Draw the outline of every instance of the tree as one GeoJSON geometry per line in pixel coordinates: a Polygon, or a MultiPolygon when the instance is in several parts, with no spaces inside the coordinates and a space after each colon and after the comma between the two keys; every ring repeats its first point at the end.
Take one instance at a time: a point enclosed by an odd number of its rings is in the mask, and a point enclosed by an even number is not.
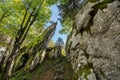
{"type": "Polygon", "coordinates": [[[60,31],[61,34],[69,34],[67,33],[71,32],[75,17],[75,16],[80,8],[81,8],[81,4],[82,5],[80,1],[82,0],[65,0],[67,1],[63,4],[62,2],[59,6],[58,4],[58,7],[60,11],[61,19],[60,17],[61,24],[62,22],[63,29],[61,30],[60,31]]]}
{"type": "Polygon", "coordinates": [[[6,56],[8,57],[8,59],[5,64],[6,64],[4,68],[2,79],[4,80],[8,80],[11,75],[13,72],[13,68],[15,64],[16,57],[20,54],[20,50],[23,46],[28,45],[29,47],[29,43],[32,43],[33,46],[36,45],[37,41],[40,40],[38,41],[42,40],[42,37],[38,37],[40,36],[43,31],[44,33],[44,28],[43,26],[49,21],[51,13],[50,10],[49,6],[55,4],[60,3],[62,4],[67,3],[65,2],[69,0],[4,0],[0,1],[0,20],[0,32],[1,32],[5,35],[9,37],[13,41],[13,45],[10,45],[11,49],[10,50],[10,56],[6,56]]]}
{"type": "MultiPolygon", "coordinates": [[[[23,0],[23,2],[21,2],[20,0],[18,0],[18,2],[15,0],[11,1],[13,3],[17,4],[17,5],[16,4],[14,8],[14,5],[12,5],[13,9],[17,11],[18,14],[22,16],[23,15],[19,14],[19,10],[20,10],[22,9],[18,9],[23,6],[24,3],[26,7],[25,8],[23,12],[24,12],[24,15],[22,20],[20,20],[21,23],[20,24],[18,23],[16,24],[20,26],[21,27],[17,29],[19,30],[15,33],[18,33],[14,36],[12,36],[16,38],[15,39],[14,43],[13,48],[9,57],[8,58],[8,62],[7,60],[6,64],[3,74],[2,79],[4,80],[8,80],[12,73],[13,67],[14,67],[15,59],[19,52],[20,48],[23,43],[23,42],[25,39],[27,35],[29,30],[30,30],[30,28],[33,24],[34,22],[38,23],[36,22],[39,21],[39,17],[41,16],[40,9],[42,5],[44,0],[41,0],[39,3],[39,0],[36,0],[34,4],[34,2],[32,3],[31,1],[29,2],[23,0]],[[19,5],[18,3],[19,1],[22,3],[19,5]],[[17,10],[16,8],[17,7],[17,10]]],[[[6,29],[10,27],[11,25],[12,27],[12,23],[10,22],[10,25],[7,25],[7,28],[4,28],[4,24],[6,25],[4,22],[3,26],[0,28],[6,29]]],[[[42,23],[45,23],[46,19],[43,19],[44,22],[42,23]]],[[[13,21],[16,22],[18,21],[13,21]]],[[[10,9],[12,9],[11,7],[10,9]]],[[[11,16],[13,16],[12,14],[11,16]]],[[[9,18],[11,19],[11,17],[9,18]]],[[[13,20],[9,20],[11,21],[13,20]]],[[[35,28],[35,25],[34,26],[35,28]]],[[[13,28],[12,29],[13,31],[13,28]]]]}
{"type": "Polygon", "coordinates": [[[64,46],[64,42],[62,38],[60,36],[56,42],[56,46],[64,46]]]}

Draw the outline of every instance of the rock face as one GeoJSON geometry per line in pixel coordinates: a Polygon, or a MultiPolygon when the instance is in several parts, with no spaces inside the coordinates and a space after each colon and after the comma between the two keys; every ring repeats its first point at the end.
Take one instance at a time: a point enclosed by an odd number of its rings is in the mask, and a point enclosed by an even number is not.
{"type": "Polygon", "coordinates": [[[42,39],[38,40],[38,42],[34,45],[30,46],[32,47],[24,46],[25,47],[21,48],[21,51],[20,49],[21,53],[16,59],[16,64],[14,68],[15,71],[19,70],[23,68],[25,69],[23,70],[28,70],[28,68],[30,72],[34,71],[34,70],[38,65],[42,63],[45,57],[47,52],[46,51],[47,46],[53,35],[54,35],[57,23],[54,23],[47,28],[45,30],[42,34],[42,39]]]}
{"type": "Polygon", "coordinates": [[[120,39],[120,1],[117,1],[117,0],[110,3],[106,6],[108,7],[103,9],[96,8],[98,9],[94,8],[101,3],[97,2],[99,3],[91,3],[89,2],[87,3],[83,6],[82,7],[76,16],[75,25],[73,28],[73,30],[69,36],[68,40],[67,41],[66,48],[68,59],[71,63],[75,73],[74,75],[74,79],[72,80],[120,80],[120,39]]]}
{"type": "Polygon", "coordinates": [[[53,46],[55,47],[50,47],[49,49],[49,46],[46,50],[46,54],[47,52],[48,57],[53,58],[57,58],[62,56],[62,46],[53,46]]]}
{"type": "Polygon", "coordinates": [[[40,62],[41,64],[41,58],[40,60],[42,52],[45,56],[45,54],[44,51],[52,37],[54,35],[57,23],[54,23],[48,27],[43,33],[43,40],[39,41],[33,48],[31,52],[32,54],[36,54],[34,58],[34,59],[31,64],[30,71],[34,70],[35,68],[39,63],[40,62]]]}

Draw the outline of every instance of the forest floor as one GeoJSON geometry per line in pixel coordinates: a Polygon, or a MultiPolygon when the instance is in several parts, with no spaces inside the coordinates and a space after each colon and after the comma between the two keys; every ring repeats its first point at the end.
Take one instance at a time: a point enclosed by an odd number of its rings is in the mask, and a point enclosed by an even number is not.
{"type": "Polygon", "coordinates": [[[10,80],[72,80],[73,72],[71,65],[67,60],[65,57],[61,57],[56,59],[51,59],[49,58],[45,59],[43,63],[38,66],[33,72],[29,72],[29,74],[27,71],[27,73],[23,71],[20,71],[12,77],[11,76],[10,80]]]}

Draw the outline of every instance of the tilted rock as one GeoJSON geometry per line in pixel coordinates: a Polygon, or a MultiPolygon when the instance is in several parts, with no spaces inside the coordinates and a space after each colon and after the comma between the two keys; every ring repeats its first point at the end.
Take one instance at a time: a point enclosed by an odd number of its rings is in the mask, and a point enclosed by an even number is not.
{"type": "Polygon", "coordinates": [[[34,55],[35,54],[34,60],[32,62],[30,67],[30,71],[32,71],[34,68],[35,70],[35,68],[39,63],[40,61],[40,64],[43,60],[42,56],[44,53],[45,56],[45,53],[44,52],[48,44],[55,32],[56,27],[57,23],[54,23],[48,27],[43,33],[43,40],[38,42],[33,48],[31,53],[34,55]],[[41,59],[42,59],[42,60],[41,61],[41,59]],[[41,54],[42,54],[42,55],[41,55],[41,54]]]}
{"type": "Polygon", "coordinates": [[[96,5],[99,5],[99,3],[91,3],[89,2],[84,5],[80,10],[76,16],[76,18],[75,22],[76,26],[73,29],[72,33],[71,33],[67,42],[67,46],[66,47],[68,60],[71,61],[72,66],[75,72],[74,79],[77,80],[120,80],[120,39],[120,1],[117,1],[117,0],[113,2],[108,4],[107,7],[108,8],[100,9],[96,9],[96,5]]]}

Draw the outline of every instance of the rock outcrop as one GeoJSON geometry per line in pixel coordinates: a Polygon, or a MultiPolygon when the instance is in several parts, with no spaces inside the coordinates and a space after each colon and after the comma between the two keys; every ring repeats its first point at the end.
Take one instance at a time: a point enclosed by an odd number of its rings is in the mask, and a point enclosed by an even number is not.
{"type": "MultiPolygon", "coordinates": [[[[31,64],[30,70],[31,72],[34,68],[35,70],[35,68],[39,63],[41,59],[40,60],[41,56],[42,52],[43,53],[47,46],[53,35],[54,35],[57,23],[54,23],[48,27],[43,33],[43,40],[38,42],[33,48],[31,52],[29,53],[32,53],[34,55],[35,54],[34,60],[33,60],[31,64]]],[[[45,53],[44,52],[44,54],[45,54],[45,53]]]]}
{"type": "Polygon", "coordinates": [[[73,28],[73,30],[69,36],[66,46],[67,56],[68,59],[71,63],[75,73],[74,74],[74,79],[72,80],[120,80],[120,38],[120,1],[117,1],[117,0],[110,3],[106,4],[107,6],[101,9],[98,6],[96,6],[101,4],[101,2],[92,3],[88,2],[84,5],[82,7],[76,16],[75,25],[73,28]]]}
{"type": "Polygon", "coordinates": [[[37,43],[29,47],[27,46],[23,46],[25,47],[21,48],[20,53],[21,53],[16,59],[16,64],[14,68],[15,71],[22,69],[27,70],[29,69],[29,71],[33,71],[39,64],[41,64],[45,57],[46,53],[46,49],[48,44],[55,32],[56,27],[57,23],[54,23],[47,28],[45,30],[42,34],[42,39],[40,38],[37,43]]]}
{"type": "Polygon", "coordinates": [[[50,47],[46,48],[47,57],[48,56],[50,58],[57,58],[62,56],[62,46],[53,46],[55,47],[52,47],[48,48],[50,47]]]}

